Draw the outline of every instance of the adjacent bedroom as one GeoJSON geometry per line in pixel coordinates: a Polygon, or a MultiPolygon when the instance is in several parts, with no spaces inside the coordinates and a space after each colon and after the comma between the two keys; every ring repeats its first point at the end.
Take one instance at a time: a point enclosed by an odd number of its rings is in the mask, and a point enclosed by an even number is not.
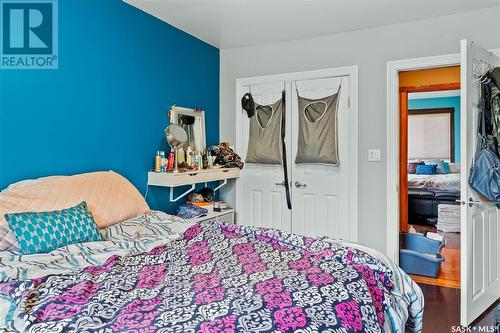
{"type": "Polygon", "coordinates": [[[113,332],[148,333],[277,332],[390,333],[500,332],[500,0],[457,1],[237,0],[0,0],[0,333],[113,332]]]}
{"type": "Polygon", "coordinates": [[[400,72],[399,79],[401,101],[401,119],[405,118],[405,126],[401,127],[402,153],[407,159],[402,158],[401,165],[407,164],[407,170],[401,170],[402,184],[407,182],[406,191],[401,191],[401,237],[400,264],[405,272],[412,274],[413,280],[443,287],[460,288],[460,242],[461,186],[460,152],[461,148],[460,131],[460,66],[400,72]]]}

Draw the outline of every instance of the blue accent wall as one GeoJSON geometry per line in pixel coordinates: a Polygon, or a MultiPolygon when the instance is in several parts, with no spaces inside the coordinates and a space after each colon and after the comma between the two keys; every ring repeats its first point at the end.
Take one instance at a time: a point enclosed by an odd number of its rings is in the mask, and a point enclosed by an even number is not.
{"type": "MultiPolygon", "coordinates": [[[[162,131],[168,123],[167,112],[171,105],[202,108],[206,111],[207,145],[219,143],[219,50],[119,0],[91,0],[81,1],[59,0],[59,70],[0,70],[0,189],[22,179],[61,174],[71,174],[101,170],[114,170],[126,176],[143,194],[146,188],[147,172],[153,165],[153,159],[157,150],[168,150],[162,131]]],[[[173,211],[176,206],[169,204],[168,190],[156,188],[149,192],[148,201],[152,208],[173,211]]]]}
{"type": "Polygon", "coordinates": [[[444,108],[454,108],[454,139],[455,143],[454,148],[454,153],[455,161],[453,162],[460,163],[460,96],[453,96],[451,97],[428,98],[420,99],[414,99],[408,101],[408,110],[421,109],[444,108]]]}

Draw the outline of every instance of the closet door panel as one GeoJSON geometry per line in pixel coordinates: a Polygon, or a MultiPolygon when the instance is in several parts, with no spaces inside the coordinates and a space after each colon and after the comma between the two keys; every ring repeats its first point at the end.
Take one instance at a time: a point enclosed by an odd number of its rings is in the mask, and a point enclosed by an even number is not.
{"type": "Polygon", "coordinates": [[[292,167],[292,203],[293,207],[292,216],[292,232],[318,237],[325,236],[346,239],[350,239],[350,186],[350,166],[349,131],[350,117],[348,101],[349,93],[349,77],[337,77],[321,79],[298,81],[294,84],[292,96],[292,147],[291,151],[292,167]],[[337,93],[341,85],[339,100],[338,113],[338,148],[339,166],[314,164],[295,164],[295,157],[297,153],[297,145],[299,117],[304,117],[304,110],[298,110],[297,93],[303,97],[313,99],[322,98],[337,93]]]}
{"type": "MultiPolygon", "coordinates": [[[[242,170],[238,180],[237,205],[237,224],[274,228],[291,231],[291,213],[287,208],[284,188],[281,184],[283,180],[283,169],[281,165],[274,165],[254,164],[246,163],[242,170]]],[[[263,83],[246,87],[241,92],[241,97],[250,90],[255,102],[261,105],[269,105],[281,99],[284,82],[263,83]]],[[[240,122],[240,133],[237,133],[238,139],[238,150],[244,162],[246,158],[249,134],[249,119],[246,114],[242,114],[240,122]]],[[[287,99],[286,103],[289,107],[290,95],[290,83],[287,84],[287,99]]],[[[286,139],[287,146],[290,147],[290,136],[288,135],[286,139]]],[[[290,117],[288,114],[287,125],[290,126],[290,117]]],[[[289,114],[291,109],[288,107],[285,111],[289,114]]],[[[243,112],[240,107],[239,112],[243,112]]]]}

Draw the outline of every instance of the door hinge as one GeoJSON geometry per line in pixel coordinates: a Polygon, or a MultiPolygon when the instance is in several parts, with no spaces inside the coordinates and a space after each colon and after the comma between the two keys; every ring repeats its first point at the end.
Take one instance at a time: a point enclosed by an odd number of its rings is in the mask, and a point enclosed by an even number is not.
{"type": "Polygon", "coordinates": [[[348,106],[350,109],[351,106],[350,97],[348,97],[348,106]]]}

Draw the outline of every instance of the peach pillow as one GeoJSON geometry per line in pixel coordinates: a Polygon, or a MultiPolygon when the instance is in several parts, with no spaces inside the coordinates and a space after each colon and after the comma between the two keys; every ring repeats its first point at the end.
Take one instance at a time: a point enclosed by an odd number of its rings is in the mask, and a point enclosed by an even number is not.
{"type": "Polygon", "coordinates": [[[150,210],[140,192],[125,178],[111,170],[106,172],[96,172],[74,175],[42,178],[32,182],[22,183],[18,186],[12,186],[0,193],[0,250],[16,246],[15,238],[12,232],[8,229],[8,225],[4,218],[6,213],[16,213],[32,211],[39,212],[58,210],[74,206],[85,200],[99,228],[103,228],[138,216],[150,210]]]}

